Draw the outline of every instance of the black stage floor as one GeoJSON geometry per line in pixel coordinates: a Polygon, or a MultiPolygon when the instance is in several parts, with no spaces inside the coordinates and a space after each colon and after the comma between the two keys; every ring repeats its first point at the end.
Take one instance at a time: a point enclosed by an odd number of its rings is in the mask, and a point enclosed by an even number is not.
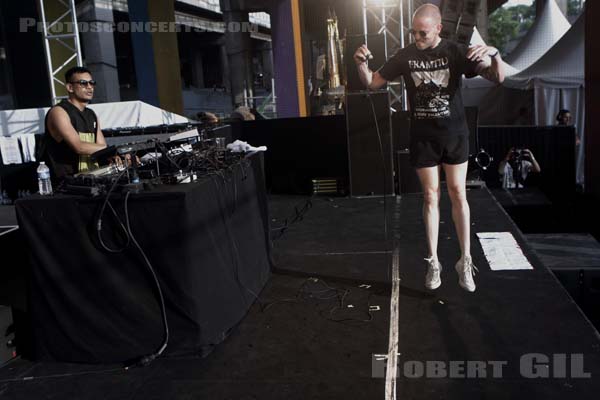
{"type": "MultiPolygon", "coordinates": [[[[306,199],[295,197],[273,197],[271,202],[275,271],[259,300],[229,338],[204,359],[191,357],[160,359],[145,368],[125,371],[116,366],[96,366],[38,363],[18,359],[0,370],[0,399],[201,399],[384,399],[385,379],[376,375],[380,373],[380,363],[373,363],[373,354],[387,354],[390,316],[390,270],[392,242],[383,240],[383,199],[310,199],[312,207],[304,207],[306,199]]],[[[600,337],[549,270],[540,264],[523,237],[487,190],[479,189],[468,192],[474,232],[511,231],[534,267],[533,271],[490,271],[476,237],[472,239],[472,254],[479,269],[476,293],[468,293],[459,288],[453,266],[459,255],[446,194],[443,198],[439,256],[444,266],[442,287],[432,293],[423,288],[425,244],[421,220],[421,201],[418,195],[403,196],[399,202],[388,197],[388,231],[399,239],[400,265],[398,399],[442,399],[465,398],[494,399],[595,399],[600,388],[600,337]],[[525,378],[520,370],[520,357],[534,354],[539,365],[549,357],[548,367],[540,365],[537,372],[549,372],[554,378],[525,378]],[[561,360],[566,359],[566,376],[579,371],[570,369],[572,354],[583,354],[583,371],[592,377],[561,377],[561,360]],[[478,361],[485,363],[487,378],[466,378],[466,366],[478,361]],[[421,367],[433,366],[437,360],[437,376],[411,377],[421,367]],[[442,373],[443,367],[454,374],[452,378],[442,373]]],[[[532,371],[525,362],[523,374],[532,371]]]]}
{"type": "Polygon", "coordinates": [[[16,216],[15,207],[12,205],[0,205],[0,226],[4,226],[17,225],[17,220],[16,216]]]}

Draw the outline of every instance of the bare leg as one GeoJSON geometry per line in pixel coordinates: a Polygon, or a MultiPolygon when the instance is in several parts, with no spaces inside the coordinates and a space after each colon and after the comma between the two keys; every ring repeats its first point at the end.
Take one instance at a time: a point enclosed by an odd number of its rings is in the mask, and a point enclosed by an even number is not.
{"type": "Polygon", "coordinates": [[[462,259],[466,256],[470,256],[470,211],[466,195],[466,178],[468,162],[456,165],[446,164],[442,164],[445,172],[448,190],[452,205],[452,216],[460,244],[462,259]]]}
{"type": "Polygon", "coordinates": [[[428,258],[438,259],[437,253],[440,215],[439,209],[440,191],[440,166],[415,169],[420,180],[424,195],[423,210],[423,217],[425,226],[428,250],[428,258]]]}

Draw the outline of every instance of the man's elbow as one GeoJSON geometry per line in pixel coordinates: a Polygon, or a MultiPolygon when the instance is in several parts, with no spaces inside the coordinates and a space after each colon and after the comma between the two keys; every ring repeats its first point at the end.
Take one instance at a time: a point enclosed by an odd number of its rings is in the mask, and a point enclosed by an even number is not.
{"type": "Polygon", "coordinates": [[[78,140],[76,141],[71,141],[70,140],[69,147],[71,147],[72,151],[78,155],[84,155],[85,148],[82,142],[78,140]]]}
{"type": "Polygon", "coordinates": [[[372,90],[378,90],[385,86],[387,82],[385,81],[379,81],[377,82],[373,82],[369,85],[369,89],[372,90]]]}
{"type": "Polygon", "coordinates": [[[92,154],[92,152],[90,152],[90,148],[83,142],[76,143],[73,147],[74,152],[78,155],[82,155],[83,156],[92,154]]]}

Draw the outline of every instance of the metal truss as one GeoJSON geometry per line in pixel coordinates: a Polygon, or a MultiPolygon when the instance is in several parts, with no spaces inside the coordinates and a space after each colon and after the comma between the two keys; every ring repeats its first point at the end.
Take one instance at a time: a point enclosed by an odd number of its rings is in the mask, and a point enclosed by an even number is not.
{"type": "Polygon", "coordinates": [[[50,81],[52,100],[53,105],[57,103],[62,99],[67,98],[65,84],[62,79],[61,75],[66,67],[79,66],[83,65],[76,11],[75,0],[39,0],[39,8],[42,21],[45,53],[47,61],[47,65],[50,81]]]}
{"type": "MultiPolygon", "coordinates": [[[[412,9],[412,1],[402,0],[363,0],[363,29],[365,37],[365,43],[368,47],[368,34],[373,33],[383,35],[384,49],[384,53],[386,61],[393,56],[394,50],[405,47],[405,39],[407,31],[405,9],[412,9]]],[[[398,108],[407,111],[406,91],[404,83],[401,79],[400,81],[389,82],[388,89],[391,112],[398,111],[398,108]]]]}

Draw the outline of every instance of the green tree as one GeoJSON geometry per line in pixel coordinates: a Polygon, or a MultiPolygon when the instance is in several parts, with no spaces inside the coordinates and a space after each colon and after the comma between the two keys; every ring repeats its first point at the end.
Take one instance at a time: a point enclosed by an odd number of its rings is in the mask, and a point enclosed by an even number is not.
{"type": "Polygon", "coordinates": [[[567,15],[570,17],[574,16],[578,16],[582,10],[582,8],[584,1],[580,0],[568,0],[567,7],[567,15]]]}
{"type": "Polygon", "coordinates": [[[490,15],[488,31],[490,44],[503,52],[506,44],[518,34],[519,23],[512,18],[512,13],[506,8],[501,7],[490,15]]]}
{"type": "Polygon", "coordinates": [[[488,33],[489,31],[490,44],[504,53],[506,45],[520,34],[525,33],[531,26],[535,18],[535,6],[518,5],[511,7],[500,7],[490,15],[488,33]]]}

